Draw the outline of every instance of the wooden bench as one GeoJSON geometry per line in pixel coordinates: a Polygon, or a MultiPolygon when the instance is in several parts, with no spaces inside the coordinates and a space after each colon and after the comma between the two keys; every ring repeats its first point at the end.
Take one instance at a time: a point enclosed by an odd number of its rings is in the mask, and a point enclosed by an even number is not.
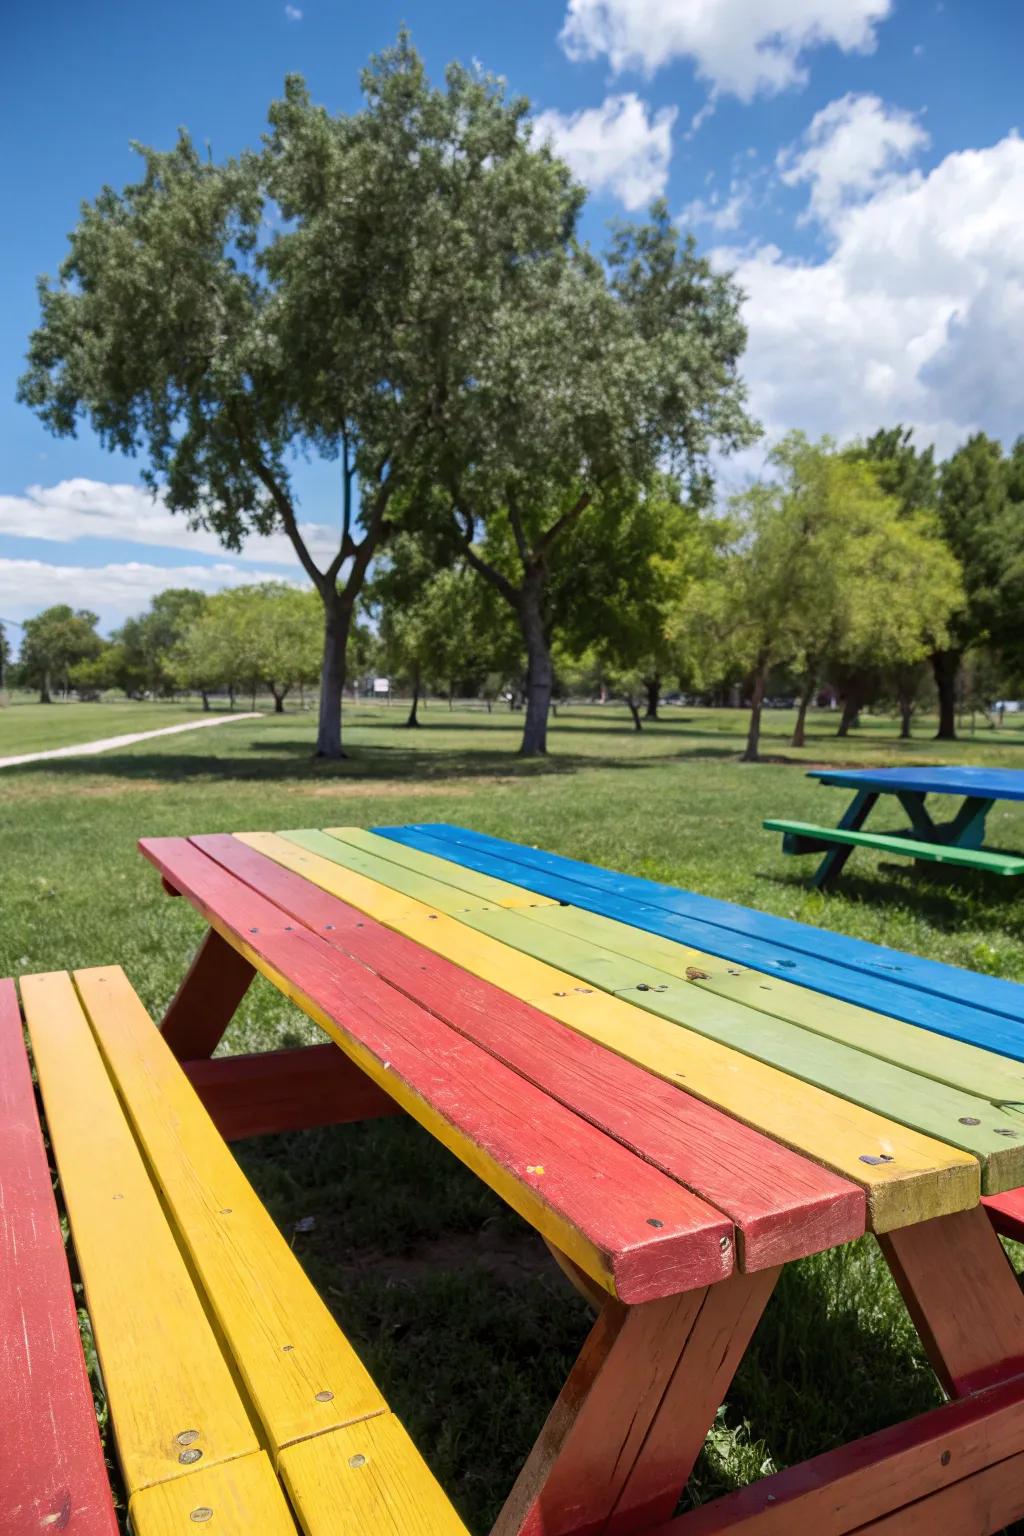
{"type": "MultiPolygon", "coordinates": [[[[171,1536],[205,1524],[227,1536],[310,1536],[338,1532],[465,1536],[464,1527],[243,1175],[195,1090],[118,967],[22,978],[22,1001],[77,1265],[93,1330],[135,1536],[171,1536]]],[[[22,1464],[6,1456],[0,1528],[16,1532],[55,1529],[106,1536],[116,1530],[30,1085],[12,986],[0,989],[0,1034],[5,1092],[17,1096],[20,1129],[14,1147],[0,1140],[6,1216],[12,1191],[25,1211],[42,1215],[26,1245],[24,1224],[1,1223],[14,1293],[29,1298],[24,1330],[16,1326],[10,1301],[3,1316],[5,1347],[20,1356],[6,1378],[22,1386],[12,1411],[16,1436],[31,1453],[22,1464]],[[37,1523],[15,1524],[29,1508],[47,1512],[37,1523]]]]}
{"type": "Polygon", "coordinates": [[[922,840],[901,832],[886,833],[821,826],[803,822],[773,818],[764,820],[763,828],[784,833],[783,851],[789,854],[825,853],[832,844],[872,848],[889,854],[932,863],[980,870],[1006,877],[1015,877],[1024,874],[1024,856],[986,849],[961,847],[922,840]]]}

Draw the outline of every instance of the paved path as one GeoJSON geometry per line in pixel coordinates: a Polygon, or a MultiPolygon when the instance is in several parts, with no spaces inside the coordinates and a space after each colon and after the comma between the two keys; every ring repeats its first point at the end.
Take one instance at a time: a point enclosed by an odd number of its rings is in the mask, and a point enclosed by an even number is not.
{"type": "Polygon", "coordinates": [[[259,711],[216,716],[149,731],[132,733],[28,754],[0,758],[0,769],[44,760],[78,756],[91,756],[150,739],[213,726],[261,718],[259,711]]]}

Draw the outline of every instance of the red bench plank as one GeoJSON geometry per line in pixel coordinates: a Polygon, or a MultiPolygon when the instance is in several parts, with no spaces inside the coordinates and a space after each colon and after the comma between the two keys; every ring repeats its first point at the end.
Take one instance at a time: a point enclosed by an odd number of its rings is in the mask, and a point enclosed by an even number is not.
{"type": "Polygon", "coordinates": [[[635,1303],[713,1283],[732,1271],[733,1226],[720,1213],[531,1084],[358,963],[305,928],[183,839],[154,839],[139,844],[169,882],[302,1007],[321,1021],[361,1066],[559,1246],[587,1268],[581,1245],[622,1301],[635,1303]]]}
{"type": "MultiPolygon", "coordinates": [[[[816,1536],[835,1536],[879,1528],[894,1531],[961,1532],[999,1529],[1006,1519],[990,1524],[942,1522],[943,1497],[956,1499],[956,1488],[968,1493],[973,1476],[985,1477],[993,1462],[1007,1467],[1024,1453],[1024,1377],[1019,1377],[881,1431],[752,1484],[646,1533],[650,1536],[791,1536],[796,1532],[813,1531],[816,1536]],[[923,1512],[932,1518],[918,1522],[916,1516],[923,1512]]],[[[1024,1492],[1018,1475],[1015,1506],[1007,1518],[1024,1508],[1024,1492]]]]}
{"type": "Polygon", "coordinates": [[[229,836],[193,839],[197,846],[303,924],[324,936],[509,1066],[726,1213],[736,1225],[743,1269],[765,1268],[840,1244],[865,1231],[865,1203],[863,1191],[591,1041],[535,1008],[387,928],[229,836]]]}
{"type": "Polygon", "coordinates": [[[1019,1188],[995,1196],[983,1197],[981,1203],[997,1233],[1019,1242],[1024,1242],[1024,1188],[1019,1188]]]}
{"type": "Polygon", "coordinates": [[[4,1395],[3,1449],[0,1453],[0,1530],[6,1533],[67,1532],[69,1536],[117,1536],[117,1528],[84,1359],[70,1279],[37,1112],[14,983],[0,979],[0,1373],[4,1395]]]}

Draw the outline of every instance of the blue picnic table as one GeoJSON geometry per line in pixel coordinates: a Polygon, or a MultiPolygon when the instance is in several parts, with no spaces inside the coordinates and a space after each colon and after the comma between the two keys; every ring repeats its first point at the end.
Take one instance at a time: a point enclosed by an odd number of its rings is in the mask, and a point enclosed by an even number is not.
{"type": "Polygon", "coordinates": [[[853,789],[854,795],[836,828],[771,817],[763,822],[765,829],[783,832],[783,851],[788,854],[824,854],[811,882],[820,889],[836,880],[855,847],[869,847],[917,861],[983,870],[1006,877],[1024,874],[1024,854],[984,847],[986,817],[997,800],[1024,800],[1024,771],[975,767],[930,767],[847,770],[815,769],[808,774],[826,785],[853,789]],[[882,797],[896,798],[910,825],[887,831],[864,830],[869,816],[882,797]],[[946,796],[961,800],[946,819],[936,819],[927,797],[946,796]]]}

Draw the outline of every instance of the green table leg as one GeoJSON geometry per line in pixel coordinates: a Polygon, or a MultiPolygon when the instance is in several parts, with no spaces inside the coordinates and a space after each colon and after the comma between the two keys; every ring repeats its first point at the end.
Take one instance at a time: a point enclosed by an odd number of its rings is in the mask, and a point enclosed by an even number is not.
{"type": "Polygon", "coordinates": [[[913,829],[922,840],[945,845],[979,850],[984,844],[986,816],[994,803],[992,799],[971,796],[965,798],[955,816],[948,822],[938,823],[934,821],[925,805],[925,794],[918,792],[903,791],[898,794],[899,801],[910,819],[913,829]]]}
{"type": "MultiPolygon", "coordinates": [[[[822,890],[837,879],[850,855],[854,851],[852,845],[834,845],[825,855],[812,878],[811,885],[822,890]]],[[[879,797],[879,792],[875,790],[859,790],[838,824],[840,830],[860,830],[879,797]]]]}

